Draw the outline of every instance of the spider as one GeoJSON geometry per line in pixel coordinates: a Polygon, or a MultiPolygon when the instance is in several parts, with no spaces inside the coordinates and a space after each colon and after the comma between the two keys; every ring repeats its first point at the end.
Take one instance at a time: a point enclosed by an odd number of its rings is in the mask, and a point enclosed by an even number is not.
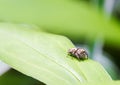
{"type": "Polygon", "coordinates": [[[88,55],[86,51],[84,49],[80,48],[72,48],[68,50],[69,55],[73,56],[79,59],[86,60],[84,59],[88,59],[88,55]]]}

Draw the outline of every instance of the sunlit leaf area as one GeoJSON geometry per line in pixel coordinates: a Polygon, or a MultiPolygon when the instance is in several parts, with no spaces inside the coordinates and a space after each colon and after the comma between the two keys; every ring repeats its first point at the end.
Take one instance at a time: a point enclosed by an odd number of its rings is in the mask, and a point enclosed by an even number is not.
{"type": "Polygon", "coordinates": [[[120,42],[120,0],[0,0],[0,85],[120,85],[120,42]]]}

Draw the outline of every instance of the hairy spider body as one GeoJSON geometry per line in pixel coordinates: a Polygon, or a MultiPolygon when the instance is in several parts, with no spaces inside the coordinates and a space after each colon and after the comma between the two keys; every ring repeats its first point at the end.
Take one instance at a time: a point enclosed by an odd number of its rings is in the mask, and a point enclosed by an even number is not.
{"type": "Polygon", "coordinates": [[[88,54],[87,53],[84,49],[78,48],[72,48],[68,50],[69,55],[76,57],[79,59],[88,59],[88,54]]]}

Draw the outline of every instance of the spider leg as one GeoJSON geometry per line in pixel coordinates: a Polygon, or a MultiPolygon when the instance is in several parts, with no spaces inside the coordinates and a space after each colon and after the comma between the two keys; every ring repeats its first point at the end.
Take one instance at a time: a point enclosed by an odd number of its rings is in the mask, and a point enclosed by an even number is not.
{"type": "Polygon", "coordinates": [[[75,56],[79,59],[80,58],[78,53],[76,51],[75,56]]]}

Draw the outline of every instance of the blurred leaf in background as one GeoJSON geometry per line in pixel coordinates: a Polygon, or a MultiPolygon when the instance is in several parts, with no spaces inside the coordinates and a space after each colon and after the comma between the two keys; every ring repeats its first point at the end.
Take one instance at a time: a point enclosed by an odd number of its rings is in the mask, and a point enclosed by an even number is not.
{"type": "Polygon", "coordinates": [[[45,84],[30,77],[26,76],[21,73],[19,73],[19,72],[12,69],[10,70],[6,73],[4,75],[0,76],[0,85],[45,85],[45,84]]]}
{"type": "Polygon", "coordinates": [[[105,43],[109,44],[111,46],[120,47],[120,40],[119,38],[120,34],[120,30],[118,25],[113,21],[109,21],[105,19],[103,14],[102,13],[95,10],[94,9],[93,7],[83,2],[79,2],[79,4],[77,1],[69,0],[47,0],[41,1],[43,0],[21,0],[16,2],[13,0],[4,0],[0,0],[0,12],[1,10],[0,16],[0,20],[2,21],[15,22],[20,23],[24,23],[35,24],[40,26],[45,30],[49,32],[55,33],[62,34],[67,36],[74,41],[79,41],[86,37],[90,40],[88,41],[92,41],[96,38],[97,34],[98,36],[102,34],[105,40],[105,43]],[[4,11],[3,9],[4,7],[4,11]],[[109,33],[108,31],[109,29],[109,33]]]}

